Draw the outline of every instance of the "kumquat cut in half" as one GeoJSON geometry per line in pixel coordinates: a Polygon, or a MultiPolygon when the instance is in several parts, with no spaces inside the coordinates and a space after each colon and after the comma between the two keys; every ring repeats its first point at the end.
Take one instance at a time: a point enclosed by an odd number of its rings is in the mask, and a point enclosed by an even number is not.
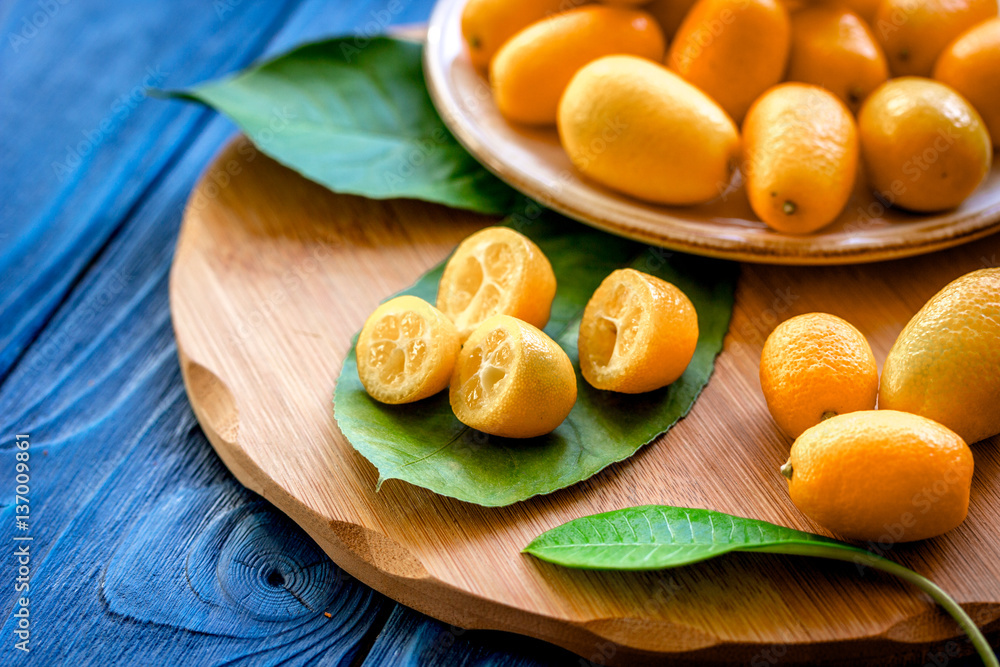
{"type": "Polygon", "coordinates": [[[512,316],[540,328],[547,323],[556,289],[556,278],[548,260],[536,244],[522,234],[505,227],[489,227],[473,234],[462,242],[448,261],[440,282],[437,298],[437,307],[454,322],[463,342],[481,322],[494,315],[503,314],[512,316]]]}
{"type": "Polygon", "coordinates": [[[587,304],[580,327],[578,343],[580,363],[583,376],[594,388],[625,393],[641,393],[658,389],[672,383],[682,375],[693,357],[699,334],[697,313],[692,303],[679,288],[659,278],[630,268],[615,270],[602,282],[587,304]]]}
{"type": "Polygon", "coordinates": [[[368,394],[382,403],[395,404],[409,403],[434,395],[448,386],[461,345],[455,325],[436,308],[415,296],[399,296],[382,304],[369,316],[358,338],[356,349],[357,364],[359,377],[368,394]]]}
{"type": "Polygon", "coordinates": [[[505,315],[497,315],[486,320],[467,339],[458,358],[450,387],[450,402],[456,417],[467,426],[492,435],[511,438],[531,438],[549,433],[562,423],[572,409],[577,397],[576,376],[570,359],[560,346],[541,330],[521,320],[505,315]]]}

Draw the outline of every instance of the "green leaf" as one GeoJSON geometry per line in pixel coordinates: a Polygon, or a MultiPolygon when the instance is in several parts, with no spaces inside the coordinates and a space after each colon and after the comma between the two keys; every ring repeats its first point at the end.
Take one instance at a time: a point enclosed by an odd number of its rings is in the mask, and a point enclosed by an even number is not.
{"type": "MultiPolygon", "coordinates": [[[[671,253],[588,228],[528,203],[524,214],[515,216],[507,223],[533,239],[551,261],[558,283],[551,319],[545,329],[567,352],[577,371],[578,400],[567,419],[552,434],[527,440],[503,439],[464,427],[453,415],[446,392],[406,406],[386,406],[370,398],[359,381],[353,349],[344,363],[335,391],[335,417],[343,434],[380,472],[380,481],[397,478],[448,496],[485,506],[503,506],[566,487],[588,478],[612,463],[624,460],[665,431],[686,414],[709,379],[729,323],[738,268],[732,263],[671,253]],[[658,276],[678,286],[690,298],[698,311],[700,336],[695,355],[684,375],[670,386],[648,394],[628,395],[595,390],[580,377],[576,341],[581,314],[593,291],[611,271],[628,265],[658,276]]],[[[443,265],[431,271],[406,292],[434,302],[443,265]]]]}
{"type": "Polygon", "coordinates": [[[376,198],[415,198],[485,213],[504,214],[512,210],[516,193],[475,161],[448,131],[435,111],[426,88],[421,65],[421,45],[382,37],[373,38],[364,48],[357,48],[354,36],[307,44],[235,76],[169,95],[208,104],[232,119],[263,153],[334,191],[376,198]]]}
{"type": "Polygon", "coordinates": [[[734,551],[743,551],[827,558],[855,563],[861,573],[868,566],[904,579],[926,593],[948,612],[968,636],[985,664],[990,667],[1000,667],[996,656],[976,624],[956,601],[930,580],[894,562],[862,549],[826,537],[765,522],[704,509],[649,505],[618,510],[575,519],[543,533],[524,548],[523,552],[545,561],[570,568],[596,570],[655,570],[683,566],[734,551]]]}
{"type": "Polygon", "coordinates": [[[825,537],[768,523],[704,509],[649,505],[618,510],[576,519],[550,530],[533,540],[523,551],[547,562],[580,569],[655,570],[690,564],[734,551],[750,551],[780,545],[822,543],[864,554],[868,552],[825,537]]]}

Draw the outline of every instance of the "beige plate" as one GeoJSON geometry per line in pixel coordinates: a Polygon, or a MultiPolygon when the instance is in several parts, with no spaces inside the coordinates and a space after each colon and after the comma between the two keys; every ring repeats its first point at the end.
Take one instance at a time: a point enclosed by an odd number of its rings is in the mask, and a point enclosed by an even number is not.
{"type": "Polygon", "coordinates": [[[752,214],[744,189],[736,182],[728,194],[701,206],[672,208],[646,204],[588,181],[575,171],[560,146],[555,130],[513,126],[502,118],[493,102],[487,82],[472,66],[465,51],[460,29],[460,15],[466,0],[439,0],[430,22],[424,64],[427,83],[438,111],[460,142],[489,169],[517,189],[556,210],[585,223],[644,242],[693,253],[754,262],[782,264],[838,264],[867,262],[921,254],[963,243],[1000,230],[1000,167],[995,164],[986,182],[958,209],[937,215],[918,216],[896,211],[889,212],[859,186],[839,220],[815,235],[799,237],[772,232],[752,214]]]}
{"type": "MultiPolygon", "coordinates": [[[[835,661],[856,665],[861,655],[878,666],[934,648],[960,633],[956,625],[926,598],[902,582],[848,565],[805,558],[738,554],[662,573],[581,572],[555,567],[518,553],[536,535],[576,517],[633,505],[660,504],[709,508],[822,533],[793,506],[778,468],[788,456],[789,443],[771,424],[759,387],[758,362],[764,338],[777,321],[802,312],[823,311],[845,316],[868,336],[880,362],[904,324],[927,298],[954,277],[1000,258],[1000,235],[935,255],[879,265],[816,268],[746,265],[741,275],[731,329],[711,380],[689,415],[661,439],[583,483],[504,508],[486,508],[457,501],[393,479],[376,492],[377,470],[354,450],[335,426],[331,398],[351,338],[380,300],[412,283],[422,272],[443,259],[460,240],[492,219],[421,202],[369,200],[332,193],[269,160],[243,139],[223,151],[190,197],[170,280],[170,303],[183,374],[194,411],[220,457],[243,484],[263,495],[305,529],[340,567],[390,597],[455,625],[515,631],[563,645],[600,664],[608,657],[622,666],[667,658],[759,664],[835,661]]],[[[975,445],[976,469],[968,520],[948,535],[916,545],[889,545],[888,555],[940,583],[983,625],[1000,631],[1000,438],[975,445]]]]}

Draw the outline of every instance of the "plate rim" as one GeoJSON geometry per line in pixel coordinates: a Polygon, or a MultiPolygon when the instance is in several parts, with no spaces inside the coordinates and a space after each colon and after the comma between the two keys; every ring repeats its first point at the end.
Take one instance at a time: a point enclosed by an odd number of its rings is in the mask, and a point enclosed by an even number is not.
{"type": "MultiPolygon", "coordinates": [[[[430,98],[441,120],[461,145],[489,171],[516,190],[545,206],[577,221],[611,233],[647,244],[703,256],[765,264],[814,266],[871,263],[926,254],[983,238],[1000,231],[1000,202],[951,223],[943,222],[908,242],[861,243],[831,248],[817,247],[816,240],[822,238],[822,234],[799,236],[771,232],[772,238],[785,244],[784,251],[773,244],[706,236],[696,237],[678,230],[658,235],[618,220],[605,220],[575,204],[571,198],[562,198],[534,183],[483,145],[469,126],[461,120],[465,115],[448,80],[447,68],[452,64],[444,62],[442,50],[446,33],[459,25],[456,19],[467,0],[437,0],[429,20],[422,58],[423,72],[430,98]],[[798,246],[794,251],[787,251],[787,244],[798,246]]],[[[668,222],[681,223],[686,222],[664,212],[662,219],[668,222]]],[[[621,196],[632,206],[653,205],[621,196]]],[[[923,219],[929,223],[938,216],[930,216],[923,219]]]]}

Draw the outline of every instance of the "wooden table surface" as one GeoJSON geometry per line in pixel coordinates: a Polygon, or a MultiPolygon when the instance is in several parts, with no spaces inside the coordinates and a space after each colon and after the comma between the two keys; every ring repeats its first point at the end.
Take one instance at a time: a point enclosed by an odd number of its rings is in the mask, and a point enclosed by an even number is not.
{"type": "MultiPolygon", "coordinates": [[[[235,130],[226,120],[198,106],[149,98],[149,88],[178,88],[220,76],[307,40],[338,33],[370,34],[392,25],[426,20],[433,0],[163,0],[153,3],[118,0],[5,0],[0,3],[0,512],[0,612],[0,664],[7,665],[308,665],[590,665],[557,648],[518,636],[464,631],[427,618],[380,596],[340,571],[297,526],[235,481],[206,442],[183,392],[167,301],[167,277],[184,203],[198,175],[235,130]],[[17,500],[17,434],[29,435],[29,493],[17,500]],[[29,597],[30,654],[15,648],[19,597],[29,597]],[[17,550],[26,548],[29,590],[17,591],[17,550]],[[26,519],[15,508],[25,498],[30,509],[26,519]]],[[[763,657],[767,665],[781,662],[778,651],[763,657]]]]}
{"type": "Polygon", "coordinates": [[[135,3],[122,0],[0,0],[0,479],[0,665],[296,665],[459,664],[524,665],[577,664],[577,658],[554,647],[510,635],[471,633],[439,623],[388,600],[342,573],[297,526],[235,481],[214,453],[195,420],[182,386],[168,307],[167,279],[183,206],[200,172],[236,130],[224,119],[200,106],[152,99],[149,88],[177,88],[218,77],[304,41],[335,34],[364,34],[427,19],[433,0],[169,0],[135,3]],[[15,435],[30,434],[29,530],[16,529],[15,435]],[[15,601],[29,596],[31,653],[15,650],[15,601]],[[17,544],[30,548],[29,592],[15,592],[17,544]]]}

